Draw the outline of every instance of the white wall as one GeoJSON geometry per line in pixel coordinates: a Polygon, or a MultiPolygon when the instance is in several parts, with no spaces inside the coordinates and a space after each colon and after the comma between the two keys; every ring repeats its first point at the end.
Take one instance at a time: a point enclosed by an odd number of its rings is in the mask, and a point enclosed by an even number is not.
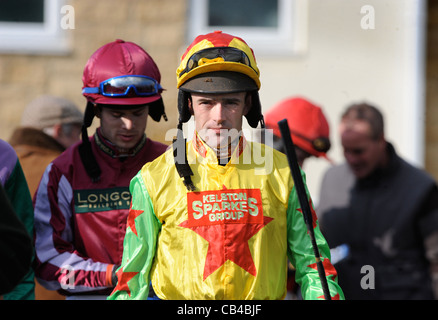
{"type": "MultiPolygon", "coordinates": [[[[422,29],[425,23],[424,4],[423,0],[299,0],[307,5],[307,12],[301,12],[308,15],[306,50],[301,55],[272,55],[255,52],[261,73],[262,88],[260,94],[264,111],[283,98],[295,95],[305,96],[322,107],[328,119],[331,129],[332,148],[328,155],[339,164],[343,159],[337,132],[337,127],[341,112],[351,103],[365,100],[381,108],[385,118],[387,140],[393,142],[400,155],[416,165],[423,166],[423,107],[424,94],[423,65],[423,40],[422,29]],[[364,20],[371,11],[361,12],[361,8],[368,5],[374,10],[374,29],[363,29],[364,23],[370,26],[371,20],[364,20]]],[[[329,167],[329,163],[322,159],[311,159],[303,165],[308,178],[307,183],[314,200],[318,201],[319,185],[324,171],[329,167]]]]}

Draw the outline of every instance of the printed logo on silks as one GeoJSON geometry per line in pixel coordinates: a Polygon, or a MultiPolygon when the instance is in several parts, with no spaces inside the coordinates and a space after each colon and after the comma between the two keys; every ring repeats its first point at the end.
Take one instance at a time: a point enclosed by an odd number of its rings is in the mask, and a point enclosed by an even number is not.
{"type": "Polygon", "coordinates": [[[189,221],[191,226],[210,225],[228,223],[262,223],[263,219],[263,209],[261,203],[261,194],[260,189],[225,189],[223,190],[197,192],[192,192],[187,194],[189,221]]]}
{"type": "Polygon", "coordinates": [[[131,195],[128,187],[113,187],[115,188],[95,189],[74,190],[74,200],[75,212],[79,213],[96,212],[123,209],[129,209],[131,200],[131,195]]]}
{"type": "Polygon", "coordinates": [[[224,189],[220,190],[196,192],[191,192],[187,193],[188,219],[178,226],[190,229],[209,242],[205,259],[203,279],[204,280],[229,260],[245,270],[252,275],[256,277],[257,272],[248,243],[248,241],[270,222],[274,219],[263,215],[263,210],[260,189],[224,189]]]}

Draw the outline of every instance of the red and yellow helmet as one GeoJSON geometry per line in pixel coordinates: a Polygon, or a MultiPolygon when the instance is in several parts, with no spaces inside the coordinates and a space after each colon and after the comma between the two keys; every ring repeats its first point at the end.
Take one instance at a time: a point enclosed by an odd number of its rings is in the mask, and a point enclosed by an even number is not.
{"type": "Polygon", "coordinates": [[[256,128],[259,122],[264,126],[263,119],[258,91],[261,85],[260,80],[260,74],[253,51],[244,40],[236,36],[224,33],[220,31],[216,31],[211,33],[199,36],[190,44],[181,58],[181,62],[176,72],[177,78],[177,88],[179,88],[178,104],[179,118],[180,123],[186,122],[190,119],[191,115],[188,109],[187,103],[189,95],[194,92],[203,93],[217,93],[248,92],[252,97],[252,105],[250,110],[245,116],[250,126],[256,128]]]}
{"type": "Polygon", "coordinates": [[[176,72],[177,78],[177,88],[179,88],[189,80],[199,75],[212,72],[221,71],[228,71],[238,73],[245,75],[254,81],[257,90],[260,89],[260,74],[253,51],[242,38],[217,31],[216,31],[208,34],[198,36],[189,46],[181,58],[181,62],[176,72]]]}
{"type": "Polygon", "coordinates": [[[259,122],[264,127],[263,117],[258,92],[260,88],[259,70],[252,50],[243,39],[220,31],[199,36],[190,44],[181,58],[181,62],[176,72],[178,93],[178,108],[179,116],[177,137],[173,144],[176,169],[180,176],[184,178],[184,183],[190,192],[196,189],[191,180],[192,171],[186,160],[185,141],[182,131],[182,124],[188,121],[191,117],[188,105],[191,93],[217,93],[246,92],[251,95],[251,108],[245,116],[250,126],[256,128],[259,122]]]}

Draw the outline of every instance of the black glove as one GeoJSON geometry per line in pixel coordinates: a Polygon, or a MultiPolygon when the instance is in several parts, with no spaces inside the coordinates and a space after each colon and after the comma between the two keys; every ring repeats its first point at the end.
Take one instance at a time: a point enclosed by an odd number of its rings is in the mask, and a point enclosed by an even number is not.
{"type": "Polygon", "coordinates": [[[117,270],[120,266],[121,265],[114,265],[113,270],[112,268],[111,281],[113,286],[115,287],[117,284],[118,280],[116,272],[117,270]]]}

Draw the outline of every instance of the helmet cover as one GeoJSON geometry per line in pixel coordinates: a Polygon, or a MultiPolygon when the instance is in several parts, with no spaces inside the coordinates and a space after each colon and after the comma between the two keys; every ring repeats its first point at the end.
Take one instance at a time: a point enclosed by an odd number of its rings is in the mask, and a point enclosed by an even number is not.
{"type": "Polygon", "coordinates": [[[252,107],[245,117],[251,127],[255,128],[263,119],[258,91],[260,87],[259,71],[253,51],[246,43],[243,39],[220,31],[215,32],[199,36],[190,44],[181,58],[181,62],[176,72],[177,78],[177,88],[179,88],[178,109],[180,116],[180,122],[185,122],[189,120],[191,116],[188,110],[187,102],[189,96],[188,92],[210,93],[250,92],[252,96],[252,107]],[[235,59],[227,59],[227,53],[229,53],[235,58],[241,56],[241,61],[231,61],[235,59]],[[213,50],[218,53],[208,58],[208,54],[213,50]],[[203,57],[203,52],[205,52],[207,57],[203,57]]]}
{"type": "Polygon", "coordinates": [[[257,90],[260,89],[260,74],[253,51],[244,40],[238,37],[218,31],[215,32],[199,36],[190,44],[181,58],[181,62],[176,72],[177,76],[177,88],[179,88],[185,83],[196,76],[206,73],[218,71],[229,71],[244,74],[253,80],[256,84],[257,90]],[[219,56],[213,59],[201,59],[195,68],[188,69],[188,65],[192,56],[208,48],[233,48],[243,52],[247,59],[246,64],[238,62],[228,61],[224,58],[219,56]]]}
{"type": "Polygon", "coordinates": [[[282,137],[277,123],[281,120],[286,118],[288,122],[294,144],[305,151],[317,157],[323,157],[327,158],[326,153],[330,149],[329,132],[329,126],[326,118],[321,108],[305,99],[298,97],[284,99],[275,105],[265,113],[265,121],[266,127],[272,129],[275,136],[282,137]]]}
{"type": "MultiPolygon", "coordinates": [[[[138,75],[147,76],[154,79],[160,84],[161,78],[160,71],[152,58],[143,48],[132,42],[128,42],[118,39],[103,46],[93,53],[87,62],[83,72],[83,88],[88,88],[99,87],[100,83],[108,79],[120,76],[133,75],[138,75]]],[[[149,113],[154,120],[158,121],[164,113],[164,106],[162,102],[160,90],[157,94],[146,96],[141,96],[131,95],[127,97],[112,97],[104,96],[98,93],[82,93],[88,101],[95,104],[120,105],[130,106],[147,104],[151,106],[149,113]]]]}

